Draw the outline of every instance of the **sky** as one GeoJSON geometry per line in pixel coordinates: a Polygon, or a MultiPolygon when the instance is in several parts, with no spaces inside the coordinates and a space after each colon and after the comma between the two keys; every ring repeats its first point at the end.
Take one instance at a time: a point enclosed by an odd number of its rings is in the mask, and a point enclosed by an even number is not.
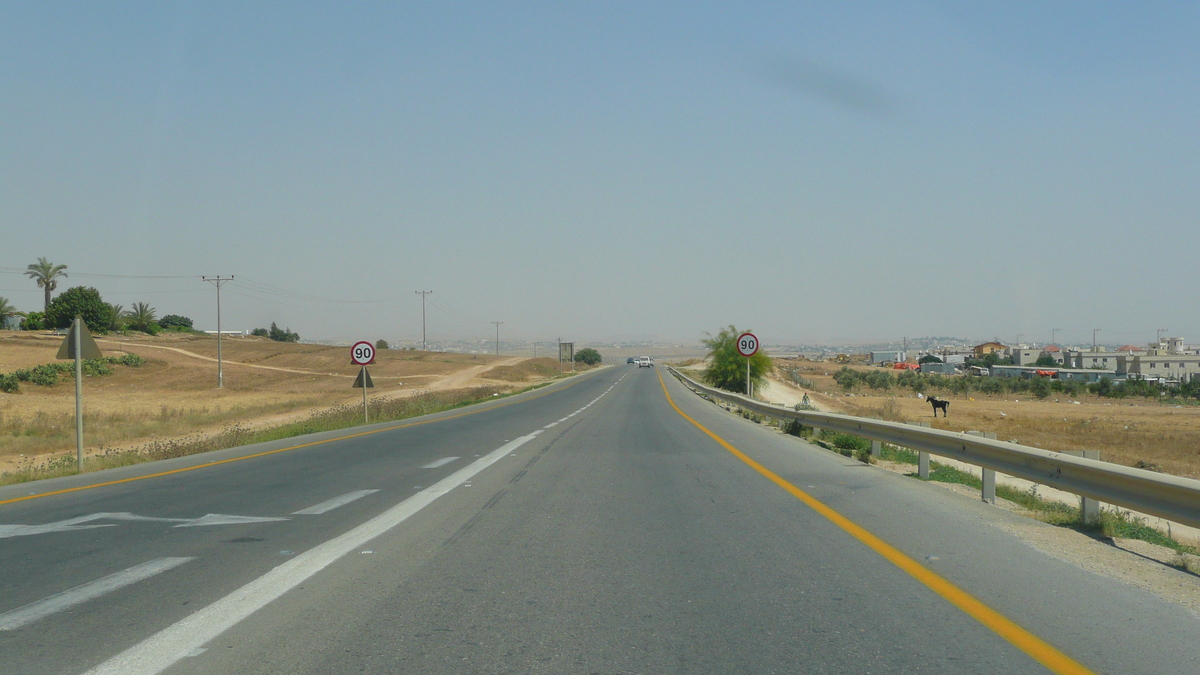
{"type": "Polygon", "coordinates": [[[501,339],[598,341],[651,339],[692,342],[729,324],[755,330],[764,344],[866,342],[935,335],[1032,342],[1085,343],[1146,343],[1161,329],[1199,343],[1200,145],[1200,5],[1193,3],[1016,2],[544,3],[154,2],[0,2],[0,294],[22,310],[41,310],[42,292],[18,272],[41,257],[69,266],[61,286],[94,285],[110,303],[145,303],[215,329],[215,291],[199,275],[235,276],[222,290],[222,327],[242,330],[277,322],[312,340],[420,340],[423,289],[429,339],[490,339],[501,320],[501,339]]]}

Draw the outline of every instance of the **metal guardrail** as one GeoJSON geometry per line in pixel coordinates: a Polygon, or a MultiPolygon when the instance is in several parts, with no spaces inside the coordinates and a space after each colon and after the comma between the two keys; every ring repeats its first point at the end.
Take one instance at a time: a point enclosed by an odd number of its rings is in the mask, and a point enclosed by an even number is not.
{"type": "Polygon", "coordinates": [[[1172,476],[971,435],[833,413],[790,410],[703,385],[668,367],[669,371],[695,392],[777,419],[796,420],[805,425],[854,435],[950,458],[1089,498],[1194,527],[1200,527],[1200,480],[1172,476]]]}

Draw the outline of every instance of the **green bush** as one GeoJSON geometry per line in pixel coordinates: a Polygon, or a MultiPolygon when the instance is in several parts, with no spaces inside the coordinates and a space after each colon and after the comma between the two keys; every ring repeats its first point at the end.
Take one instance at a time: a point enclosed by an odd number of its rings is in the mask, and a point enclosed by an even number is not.
{"type": "Polygon", "coordinates": [[[138,367],[145,364],[145,359],[138,355],[131,353],[127,353],[120,357],[113,357],[115,356],[106,357],[107,362],[111,364],[118,364],[133,367],[138,367]]]}
{"type": "Polygon", "coordinates": [[[52,300],[45,312],[45,328],[69,328],[76,315],[81,315],[88,329],[95,334],[105,334],[114,321],[112,306],[104,302],[96,288],[82,287],[73,287],[52,300]]]}
{"type": "Polygon", "coordinates": [[[375,349],[381,351],[390,349],[389,343],[383,339],[378,339],[375,344],[375,349]]]}
{"type": "Polygon", "coordinates": [[[83,375],[91,377],[109,375],[113,373],[106,359],[90,359],[81,362],[81,368],[83,375]]]}
{"type": "Polygon", "coordinates": [[[34,384],[41,386],[52,386],[58,382],[60,371],[56,364],[43,364],[34,367],[31,372],[30,381],[34,384]]]}
{"type": "Polygon", "coordinates": [[[853,451],[870,450],[870,441],[866,439],[848,434],[840,433],[836,433],[831,437],[831,442],[836,448],[853,451]]]}
{"type": "Polygon", "coordinates": [[[580,350],[575,354],[574,359],[576,362],[580,362],[592,366],[600,364],[602,361],[602,357],[598,351],[593,348],[588,347],[580,350]]]}
{"type": "Polygon", "coordinates": [[[19,393],[19,381],[15,374],[8,374],[6,375],[0,375],[0,392],[9,393],[19,393]]]}

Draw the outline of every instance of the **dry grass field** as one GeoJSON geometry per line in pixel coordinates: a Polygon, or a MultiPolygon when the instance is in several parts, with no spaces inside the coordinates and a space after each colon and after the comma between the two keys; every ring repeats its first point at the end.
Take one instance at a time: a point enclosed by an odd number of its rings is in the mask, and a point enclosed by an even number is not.
{"type": "MultiPolygon", "coordinates": [[[[111,375],[84,379],[85,441],[89,455],[116,448],[134,447],[156,440],[218,432],[233,425],[260,427],[295,421],[319,410],[361,400],[361,391],[350,388],[359,368],[350,364],[348,347],[274,342],[260,337],[223,339],[224,389],[216,389],[216,341],[213,337],[174,333],[155,336],[96,336],[106,357],[134,353],[147,360],[141,367],[113,365],[111,375]]],[[[371,398],[411,396],[417,393],[493,385],[514,389],[557,376],[557,363],[553,358],[535,359],[397,350],[383,350],[370,370],[376,388],[370,391],[371,398]]],[[[50,388],[22,381],[19,394],[0,393],[0,472],[74,449],[74,380],[65,376],[50,388]]],[[[23,332],[0,331],[0,374],[53,362],[62,336],[23,332]]]]}
{"type": "Polygon", "coordinates": [[[850,397],[832,380],[832,374],[842,366],[838,364],[779,359],[775,364],[781,368],[797,368],[800,375],[813,382],[812,395],[822,409],[856,415],[876,416],[899,421],[930,421],[934,428],[956,431],[974,430],[995,432],[999,439],[1054,451],[1089,449],[1100,450],[1103,460],[1129,466],[1148,465],[1166,473],[1190,477],[1200,477],[1200,405],[1178,406],[1140,399],[1113,400],[1086,394],[1070,401],[1061,395],[1038,401],[1030,395],[984,395],[976,392],[964,397],[936,391],[938,397],[951,400],[948,417],[933,419],[931,405],[908,390],[894,388],[887,392],[859,388],[850,397]]]}

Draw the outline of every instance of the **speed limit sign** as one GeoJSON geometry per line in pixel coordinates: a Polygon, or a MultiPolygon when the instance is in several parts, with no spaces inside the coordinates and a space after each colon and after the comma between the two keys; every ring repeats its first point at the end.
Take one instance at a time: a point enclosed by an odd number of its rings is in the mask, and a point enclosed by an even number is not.
{"type": "Polygon", "coordinates": [[[757,337],[753,333],[747,332],[738,336],[737,341],[737,349],[740,355],[748,358],[756,354],[759,348],[759,342],[757,337]]]}
{"type": "Polygon", "coordinates": [[[351,353],[351,358],[352,364],[363,366],[373,364],[375,356],[375,348],[370,342],[364,341],[359,341],[352,346],[351,353]]]}

